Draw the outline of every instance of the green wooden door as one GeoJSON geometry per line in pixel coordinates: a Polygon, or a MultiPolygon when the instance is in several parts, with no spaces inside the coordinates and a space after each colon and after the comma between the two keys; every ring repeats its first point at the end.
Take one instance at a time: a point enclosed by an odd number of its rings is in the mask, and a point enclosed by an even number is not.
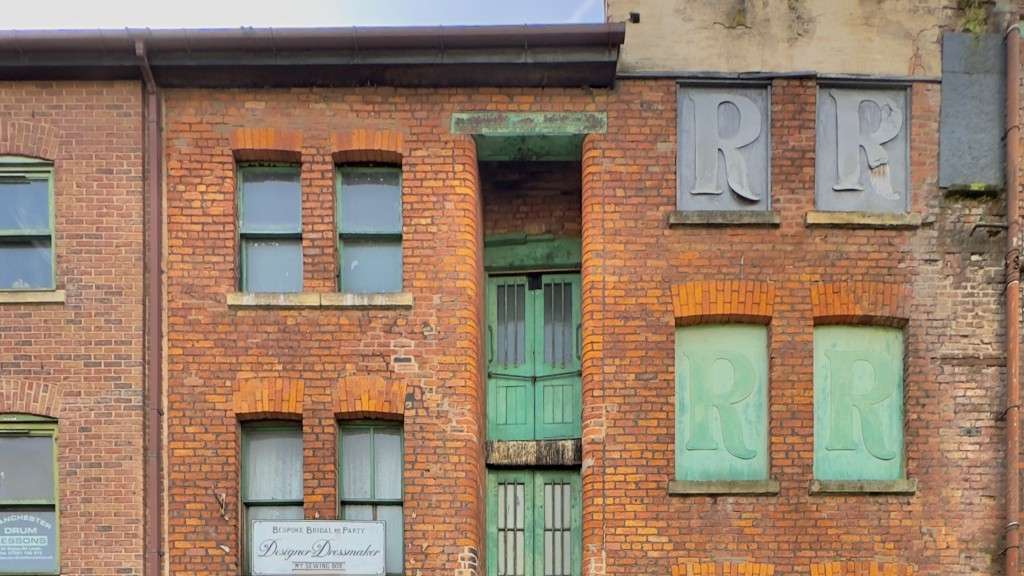
{"type": "Polygon", "coordinates": [[[487,333],[488,365],[487,399],[489,439],[497,440],[521,440],[571,438],[580,436],[580,315],[578,274],[540,274],[531,276],[494,276],[488,280],[487,333]]]}
{"type": "Polygon", "coordinates": [[[579,576],[581,572],[581,522],[579,473],[574,471],[491,471],[488,475],[487,528],[488,576],[579,576]]]}

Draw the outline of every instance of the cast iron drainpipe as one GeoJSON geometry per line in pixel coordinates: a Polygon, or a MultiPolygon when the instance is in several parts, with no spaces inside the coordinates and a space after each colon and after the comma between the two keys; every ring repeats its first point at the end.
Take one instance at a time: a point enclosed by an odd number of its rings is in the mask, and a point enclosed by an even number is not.
{"type": "Polygon", "coordinates": [[[145,42],[137,38],[134,44],[144,84],[144,131],[143,136],[145,215],[145,252],[144,256],[145,302],[144,316],[145,328],[145,370],[146,375],[144,425],[144,522],[144,575],[157,576],[161,575],[162,551],[161,531],[162,525],[161,507],[162,417],[162,291],[161,281],[162,201],[160,193],[160,168],[161,157],[159,92],[147,58],[145,42]]]}
{"type": "Polygon", "coordinates": [[[1020,355],[1020,251],[1021,243],[1019,175],[1020,134],[1019,117],[1020,67],[1020,38],[1019,13],[1015,4],[1009,15],[1009,26],[1006,32],[1006,113],[1005,169],[1008,231],[1005,258],[1006,283],[1005,294],[1007,385],[1006,430],[1006,481],[1005,576],[1019,576],[1020,530],[1020,355]]]}

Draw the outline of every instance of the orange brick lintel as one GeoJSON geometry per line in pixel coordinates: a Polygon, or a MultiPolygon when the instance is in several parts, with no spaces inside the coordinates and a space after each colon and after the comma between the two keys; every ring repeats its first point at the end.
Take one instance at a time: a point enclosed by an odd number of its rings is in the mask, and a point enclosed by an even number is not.
{"type": "Polygon", "coordinates": [[[238,384],[234,393],[233,404],[236,417],[241,420],[273,417],[292,418],[301,418],[303,409],[304,384],[300,381],[271,377],[265,378],[252,377],[241,379],[238,384]]]}
{"type": "Polygon", "coordinates": [[[273,128],[239,128],[232,132],[230,138],[231,147],[235,158],[240,161],[296,162],[301,160],[303,141],[302,132],[273,128]]]}
{"type": "Polygon", "coordinates": [[[894,283],[868,282],[848,282],[846,283],[817,283],[809,287],[814,323],[818,325],[829,324],[861,324],[902,327],[907,323],[909,306],[906,288],[894,283]]]}
{"type": "Polygon", "coordinates": [[[811,565],[811,576],[911,576],[915,573],[912,565],[900,563],[881,563],[874,561],[847,561],[845,562],[834,562],[816,563],[811,565]]]}
{"type": "Polygon", "coordinates": [[[770,564],[752,562],[706,561],[704,562],[686,562],[672,566],[672,576],[774,576],[774,566],[770,564]]]}
{"type": "Polygon", "coordinates": [[[354,129],[348,131],[336,132],[331,135],[331,144],[332,156],[335,163],[377,162],[392,164],[401,164],[404,153],[404,135],[400,132],[392,130],[354,129]]]}
{"type": "Polygon", "coordinates": [[[721,322],[741,322],[761,324],[767,324],[771,322],[775,292],[772,282],[765,282],[742,280],[708,280],[672,285],[673,307],[676,325],[688,325],[721,322]]]}
{"type": "Polygon", "coordinates": [[[335,415],[340,418],[347,419],[366,417],[372,417],[390,419],[400,419],[404,417],[406,386],[404,382],[394,379],[387,381],[378,375],[352,375],[342,379],[333,391],[333,403],[335,415]]]}

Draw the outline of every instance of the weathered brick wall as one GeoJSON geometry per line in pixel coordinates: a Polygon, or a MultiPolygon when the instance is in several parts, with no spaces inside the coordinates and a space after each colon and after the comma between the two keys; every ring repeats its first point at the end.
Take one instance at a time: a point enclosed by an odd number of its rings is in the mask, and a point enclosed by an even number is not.
{"type": "Polygon", "coordinates": [[[484,214],[484,231],[487,236],[511,233],[551,234],[557,237],[581,237],[581,171],[579,162],[546,162],[487,162],[481,164],[480,175],[484,214]]]}
{"type": "Polygon", "coordinates": [[[138,575],[142,573],[143,534],[142,421],[142,287],[143,209],[140,87],[136,83],[26,82],[0,84],[0,155],[27,155],[54,161],[55,244],[57,289],[67,291],[63,304],[0,304],[0,412],[24,412],[58,418],[61,574],[78,575],[138,575]]]}
{"type": "Polygon", "coordinates": [[[776,80],[772,90],[773,208],[782,219],[779,228],[668,228],[667,216],[675,207],[675,83],[670,80],[619,81],[616,91],[325,89],[203,91],[177,90],[167,92],[168,316],[169,548],[172,573],[237,574],[238,553],[238,418],[285,414],[304,418],[306,517],[335,517],[335,417],[351,415],[350,387],[380,397],[370,412],[405,418],[406,573],[471,575],[481,557],[482,532],[481,234],[509,226],[496,216],[484,216],[471,139],[449,134],[451,111],[608,111],[608,132],[585,139],[582,167],[583,305],[584,569],[587,574],[666,574],[691,560],[771,563],[779,574],[810,574],[812,562],[865,561],[914,565],[922,575],[999,574],[1001,498],[1001,257],[1004,236],[974,227],[1002,214],[999,200],[946,197],[936,187],[938,85],[920,83],[912,88],[912,210],[924,216],[924,226],[910,230],[807,228],[803,215],[813,207],[816,84],[810,79],[776,80]],[[405,282],[415,301],[411,309],[372,310],[228,308],[224,294],[236,290],[233,135],[238,128],[266,128],[292,134],[280,147],[297,147],[303,166],[305,290],[328,291],[334,283],[332,154],[354,129],[402,134],[405,282]],[[673,285],[708,280],[771,282],[774,287],[770,340],[770,472],[782,485],[774,496],[669,497],[674,445],[673,285]],[[852,283],[896,285],[907,300],[906,448],[909,474],[920,482],[916,496],[811,496],[813,286],[852,283]],[[252,386],[265,386],[281,399],[263,413],[245,414],[252,386]],[[394,407],[394,383],[405,391],[402,407],[394,407]],[[217,494],[226,495],[227,518],[220,516],[217,494]],[[302,382],[300,392],[281,383],[302,382]]]}

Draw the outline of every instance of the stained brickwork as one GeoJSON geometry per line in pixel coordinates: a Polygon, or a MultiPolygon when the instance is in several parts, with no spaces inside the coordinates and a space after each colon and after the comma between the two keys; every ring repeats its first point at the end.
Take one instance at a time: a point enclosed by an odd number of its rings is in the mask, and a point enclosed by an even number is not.
{"type": "Polygon", "coordinates": [[[71,575],[141,575],[143,550],[142,403],[143,394],[142,349],[142,213],[141,92],[137,83],[125,82],[0,82],[0,155],[30,156],[52,161],[55,223],[56,289],[65,291],[64,303],[0,303],[0,413],[28,413],[57,419],[61,573],[71,575]]]}

